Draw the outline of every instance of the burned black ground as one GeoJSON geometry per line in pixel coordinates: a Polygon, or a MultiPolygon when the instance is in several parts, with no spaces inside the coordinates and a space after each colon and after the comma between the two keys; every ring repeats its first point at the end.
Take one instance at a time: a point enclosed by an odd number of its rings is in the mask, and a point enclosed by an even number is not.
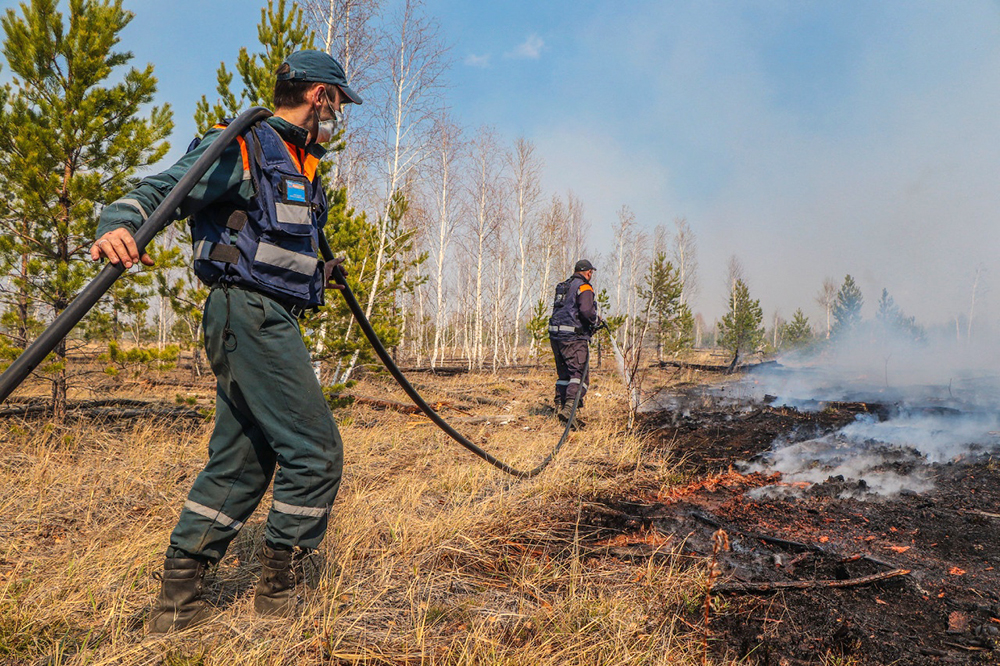
{"type": "Polygon", "coordinates": [[[779,479],[733,473],[732,466],[767,451],[778,436],[794,441],[831,433],[862,413],[884,411],[884,406],[859,403],[831,403],[815,413],[760,405],[752,409],[727,407],[719,400],[703,400],[647,416],[644,426],[655,433],[664,451],[680,460],[691,481],[690,490],[644,508],[642,522],[682,539],[692,555],[709,557],[713,532],[720,527],[728,533],[732,550],[720,556],[721,585],[772,581],[853,581],[901,569],[910,572],[875,583],[838,588],[818,587],[760,593],[713,593],[710,633],[716,655],[739,658],[748,664],[893,664],[1000,663],[1000,462],[987,455],[925,467],[934,488],[922,493],[905,492],[887,497],[866,493],[863,483],[841,478],[771,497],[750,491],[779,479]]]}

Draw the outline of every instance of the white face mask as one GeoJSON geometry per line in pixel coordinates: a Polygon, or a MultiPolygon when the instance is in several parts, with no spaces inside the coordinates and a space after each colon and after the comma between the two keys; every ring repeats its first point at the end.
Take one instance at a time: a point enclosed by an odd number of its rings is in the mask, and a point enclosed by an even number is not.
{"type": "Polygon", "coordinates": [[[333,119],[318,122],[316,142],[323,143],[330,141],[343,125],[343,116],[341,110],[332,110],[333,119]]]}

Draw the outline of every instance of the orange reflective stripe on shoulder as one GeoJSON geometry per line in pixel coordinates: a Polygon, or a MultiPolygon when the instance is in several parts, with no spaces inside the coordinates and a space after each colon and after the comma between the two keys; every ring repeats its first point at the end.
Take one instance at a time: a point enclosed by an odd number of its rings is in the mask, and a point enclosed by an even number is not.
{"type": "MultiPolygon", "coordinates": [[[[237,141],[240,147],[242,162],[244,171],[249,171],[249,162],[248,151],[245,139],[241,136],[237,136],[237,141]]],[[[221,130],[225,130],[229,124],[219,123],[214,125],[212,129],[221,130]]]]}
{"type": "Polygon", "coordinates": [[[292,144],[284,140],[284,144],[288,153],[291,158],[297,169],[301,172],[301,162],[299,158],[299,152],[297,148],[292,144]]]}
{"type": "Polygon", "coordinates": [[[302,149],[287,141],[283,142],[293,162],[300,173],[303,173],[303,163],[307,156],[306,152],[302,149]]]}
{"type": "Polygon", "coordinates": [[[590,291],[594,291],[591,285],[587,284],[583,284],[579,289],[579,292],[590,291]]]}
{"type": "Polygon", "coordinates": [[[237,136],[237,140],[240,147],[241,155],[243,165],[243,169],[246,173],[250,170],[250,166],[247,145],[245,139],[241,136],[237,136]]]}
{"type": "Polygon", "coordinates": [[[313,155],[309,154],[306,157],[305,163],[302,170],[306,178],[311,182],[313,181],[320,162],[320,159],[313,155]]]}
{"type": "Polygon", "coordinates": [[[306,152],[305,150],[285,141],[285,146],[294,163],[299,171],[311,182],[314,178],[320,162],[320,159],[306,152]]]}

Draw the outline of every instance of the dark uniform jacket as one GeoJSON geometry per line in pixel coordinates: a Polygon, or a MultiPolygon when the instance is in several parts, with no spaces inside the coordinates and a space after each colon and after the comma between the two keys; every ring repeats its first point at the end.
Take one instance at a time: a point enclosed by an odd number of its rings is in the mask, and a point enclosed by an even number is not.
{"type": "Polygon", "coordinates": [[[599,320],[597,312],[593,287],[581,273],[575,273],[569,279],[558,284],[556,288],[552,315],[549,321],[549,335],[552,340],[566,340],[585,339],[589,340],[599,320]]]}

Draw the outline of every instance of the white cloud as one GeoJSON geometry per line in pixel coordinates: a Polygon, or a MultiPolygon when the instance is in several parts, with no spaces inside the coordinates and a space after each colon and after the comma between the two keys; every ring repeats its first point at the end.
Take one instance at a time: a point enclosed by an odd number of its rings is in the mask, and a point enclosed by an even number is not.
{"type": "Polygon", "coordinates": [[[505,57],[517,59],[538,59],[545,45],[543,39],[536,34],[532,34],[527,37],[525,41],[515,47],[512,51],[505,54],[505,57]]]}
{"type": "Polygon", "coordinates": [[[470,54],[464,59],[464,64],[468,66],[480,68],[489,68],[491,58],[490,54],[478,55],[474,54],[470,54]]]}

